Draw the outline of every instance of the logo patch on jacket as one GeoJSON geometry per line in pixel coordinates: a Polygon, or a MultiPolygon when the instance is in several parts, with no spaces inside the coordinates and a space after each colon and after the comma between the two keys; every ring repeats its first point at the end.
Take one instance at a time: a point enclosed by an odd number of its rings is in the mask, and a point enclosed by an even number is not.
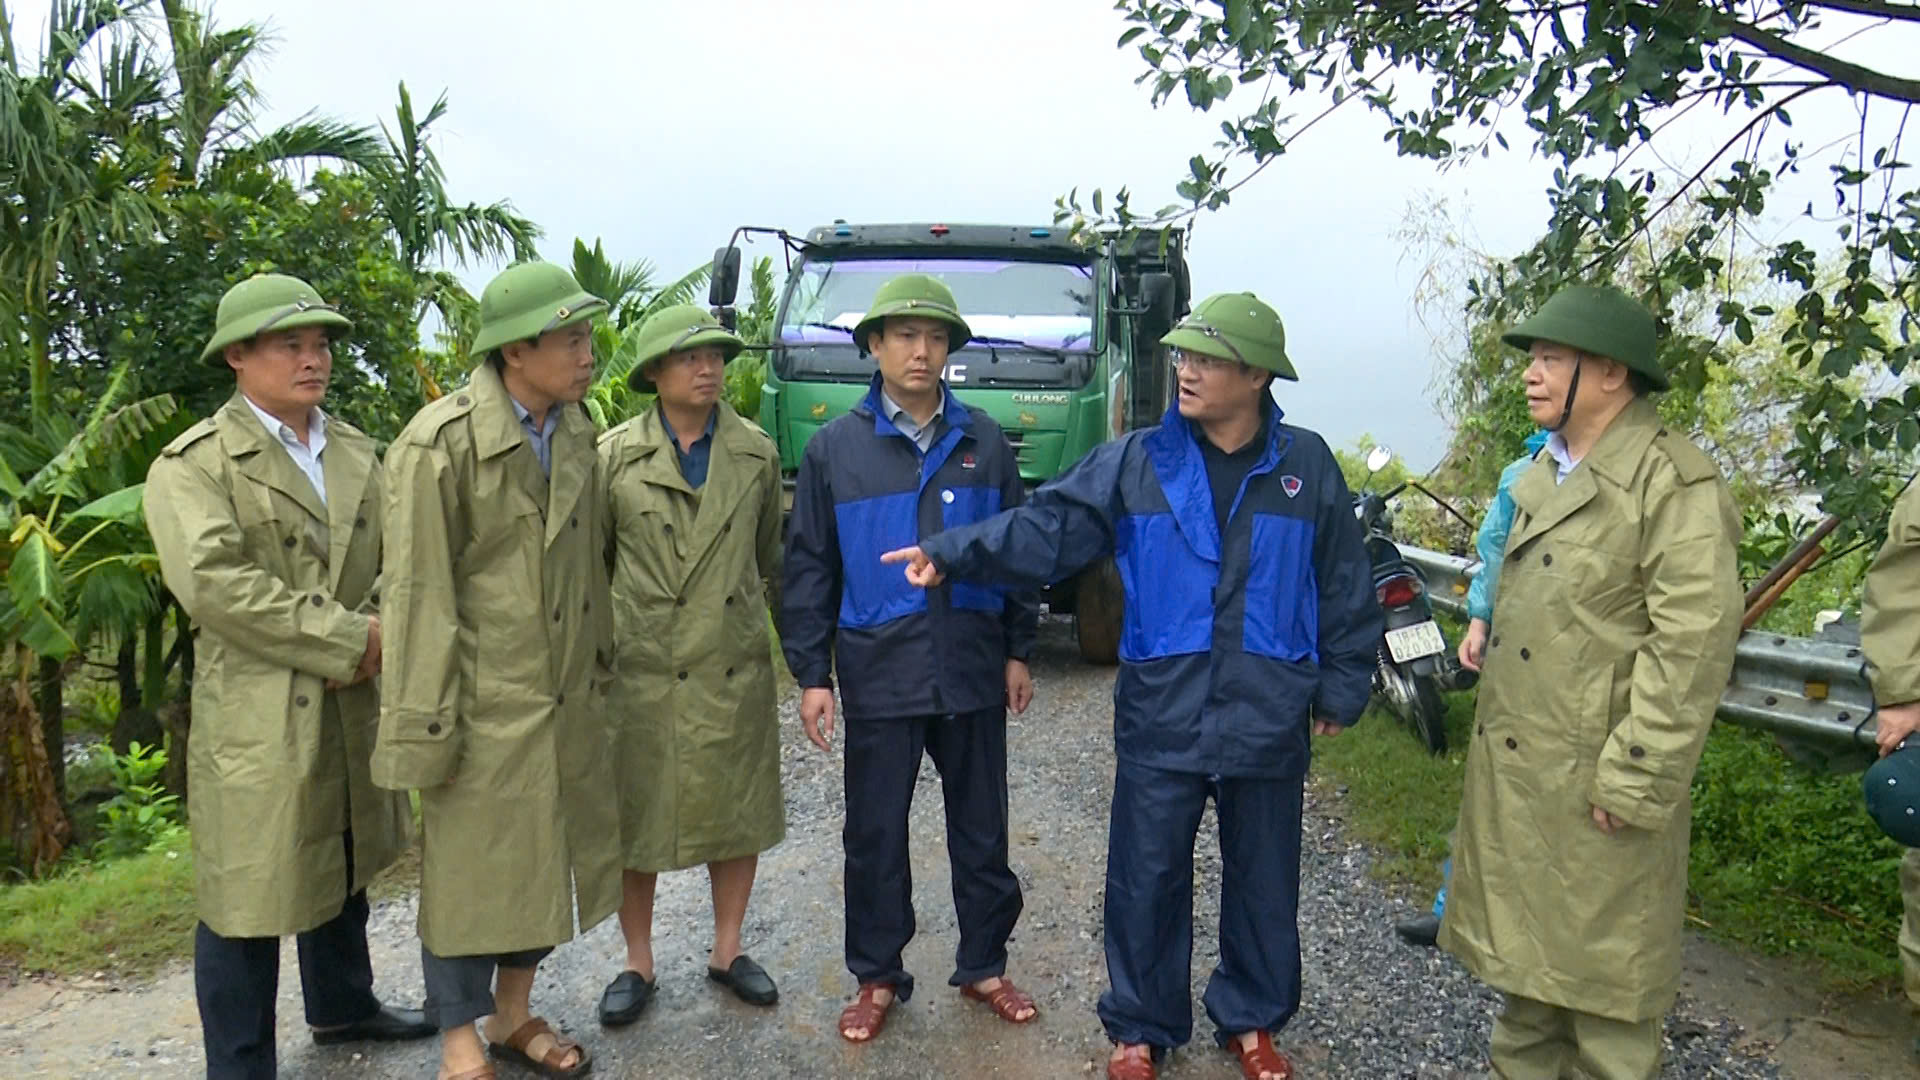
{"type": "Polygon", "coordinates": [[[1299,477],[1289,474],[1280,476],[1280,483],[1283,490],[1290,499],[1296,497],[1302,489],[1303,483],[1299,477]]]}
{"type": "Polygon", "coordinates": [[[960,464],[962,469],[976,469],[976,458],[971,454],[966,454],[962,456],[960,464]]]}

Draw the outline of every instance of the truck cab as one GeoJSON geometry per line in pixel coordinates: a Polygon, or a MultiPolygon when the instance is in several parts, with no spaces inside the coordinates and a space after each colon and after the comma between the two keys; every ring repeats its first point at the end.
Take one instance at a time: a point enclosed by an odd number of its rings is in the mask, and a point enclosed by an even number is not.
{"type": "MultiPolygon", "coordinates": [[[[834,223],[797,237],[772,229],[788,247],[788,272],[772,331],[759,422],[776,441],[789,490],[807,441],[825,424],[849,410],[866,394],[875,366],[852,332],[883,283],[900,274],[921,272],[949,286],[975,337],[949,357],[946,378],[957,398],[994,416],[1016,452],[1023,479],[1030,488],[1050,480],[1098,445],[1137,427],[1156,425],[1167,405],[1172,375],[1159,339],[1186,310],[1190,293],[1181,233],[1103,233],[1090,244],[1049,226],[834,223]]],[[[1122,604],[1117,576],[1110,566],[1097,566],[1046,592],[1051,611],[1074,614],[1082,652],[1091,660],[1112,663],[1116,657],[1122,604]]],[[[729,320],[739,277],[739,235],[716,253],[710,298],[722,320],[729,320]]]]}

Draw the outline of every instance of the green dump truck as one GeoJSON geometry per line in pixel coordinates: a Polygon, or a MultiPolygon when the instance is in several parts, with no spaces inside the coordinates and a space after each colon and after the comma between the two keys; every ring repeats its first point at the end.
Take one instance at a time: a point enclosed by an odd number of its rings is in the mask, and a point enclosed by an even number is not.
{"type": "MultiPolygon", "coordinates": [[[[1191,295],[1182,234],[1171,231],[1109,233],[1086,245],[1051,227],[924,224],[856,225],[838,221],[797,236],[780,230],[743,227],[716,253],[709,300],[729,324],[738,287],[741,235],[760,231],[778,236],[785,247],[788,272],[771,337],[759,420],[778,445],[789,488],[809,437],[862,399],[875,368],[851,334],[881,284],[900,273],[928,273],[950,286],[975,338],[949,358],[947,381],[960,399],[993,415],[1011,442],[1029,487],[1052,478],[1099,444],[1137,427],[1156,425],[1168,404],[1172,375],[1159,339],[1186,310],[1191,295]]],[[[1049,609],[1074,616],[1080,652],[1094,663],[1116,661],[1123,602],[1118,576],[1109,561],[1047,591],[1049,609]]]]}

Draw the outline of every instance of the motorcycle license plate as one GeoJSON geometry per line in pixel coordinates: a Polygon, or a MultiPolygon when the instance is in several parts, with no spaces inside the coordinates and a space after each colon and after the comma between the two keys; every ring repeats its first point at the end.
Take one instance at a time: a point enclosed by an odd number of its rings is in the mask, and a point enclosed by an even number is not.
{"type": "Polygon", "coordinates": [[[1384,636],[1392,658],[1396,662],[1405,662],[1444,652],[1446,645],[1439,627],[1431,620],[1400,628],[1388,630],[1384,636]]]}

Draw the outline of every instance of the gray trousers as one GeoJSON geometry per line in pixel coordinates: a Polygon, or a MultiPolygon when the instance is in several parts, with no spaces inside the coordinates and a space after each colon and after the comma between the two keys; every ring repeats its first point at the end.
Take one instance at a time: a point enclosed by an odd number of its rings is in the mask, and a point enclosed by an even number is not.
{"type": "Polygon", "coordinates": [[[533,969],[553,950],[549,947],[510,953],[451,957],[438,957],[422,945],[422,964],[426,995],[424,1010],[426,1020],[443,1032],[467,1025],[494,1013],[493,980],[498,968],[533,969]]]}

